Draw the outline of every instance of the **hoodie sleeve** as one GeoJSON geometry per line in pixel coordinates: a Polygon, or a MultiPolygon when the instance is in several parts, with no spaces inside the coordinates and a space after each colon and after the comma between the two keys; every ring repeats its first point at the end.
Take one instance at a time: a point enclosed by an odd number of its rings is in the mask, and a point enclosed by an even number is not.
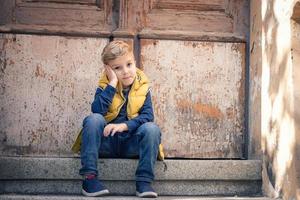
{"type": "Polygon", "coordinates": [[[98,113],[104,116],[105,116],[108,110],[108,109],[112,102],[112,100],[116,92],[116,89],[110,85],[108,84],[105,89],[103,89],[99,87],[97,89],[94,97],[94,101],[92,103],[91,107],[91,111],[94,113],[98,113]]]}
{"type": "Polygon", "coordinates": [[[128,131],[131,132],[135,131],[136,129],[144,123],[149,122],[153,122],[154,118],[153,109],[152,104],[150,91],[149,91],[146,96],[145,102],[144,103],[142,107],[139,112],[139,115],[136,117],[132,119],[125,122],[124,122],[128,127],[128,131]]]}

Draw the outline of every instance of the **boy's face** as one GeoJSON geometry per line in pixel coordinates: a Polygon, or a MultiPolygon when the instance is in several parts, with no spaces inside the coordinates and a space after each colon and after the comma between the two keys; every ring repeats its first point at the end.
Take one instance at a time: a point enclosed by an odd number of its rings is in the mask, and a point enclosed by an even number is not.
{"type": "Polygon", "coordinates": [[[115,73],[117,77],[119,82],[122,84],[123,88],[126,88],[130,86],[134,81],[136,74],[136,67],[134,58],[133,53],[129,53],[122,56],[120,56],[115,59],[108,62],[108,64],[112,69],[115,73]]]}

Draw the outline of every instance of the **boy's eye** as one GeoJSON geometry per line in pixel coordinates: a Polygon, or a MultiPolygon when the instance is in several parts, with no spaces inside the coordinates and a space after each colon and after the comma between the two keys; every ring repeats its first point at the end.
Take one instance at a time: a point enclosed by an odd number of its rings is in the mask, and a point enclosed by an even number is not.
{"type": "Polygon", "coordinates": [[[119,70],[121,68],[119,67],[115,67],[114,70],[119,70]]]}
{"type": "Polygon", "coordinates": [[[133,63],[128,63],[127,65],[129,68],[132,64],[133,63]]]}

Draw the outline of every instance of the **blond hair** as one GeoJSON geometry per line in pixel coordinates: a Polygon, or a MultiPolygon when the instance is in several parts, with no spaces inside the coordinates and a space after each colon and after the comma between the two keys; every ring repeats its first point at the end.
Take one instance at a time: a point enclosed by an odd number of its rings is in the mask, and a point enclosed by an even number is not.
{"type": "Polygon", "coordinates": [[[132,46],[127,43],[123,41],[117,40],[113,41],[112,41],[106,45],[102,52],[101,57],[102,61],[104,64],[108,64],[108,62],[115,59],[120,56],[122,56],[129,53],[133,53],[132,46]]]}

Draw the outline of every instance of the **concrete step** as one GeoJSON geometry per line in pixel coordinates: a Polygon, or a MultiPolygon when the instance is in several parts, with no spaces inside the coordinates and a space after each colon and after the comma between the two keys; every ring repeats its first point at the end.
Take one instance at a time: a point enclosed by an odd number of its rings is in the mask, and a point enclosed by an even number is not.
{"type": "MultiPolygon", "coordinates": [[[[0,195],[0,200],[90,200],[94,198],[89,197],[64,195],[0,195]]],[[[271,200],[271,198],[261,197],[214,197],[194,196],[159,196],[159,197],[155,199],[160,200],[271,200]]],[[[131,196],[108,196],[104,197],[101,197],[101,199],[106,200],[138,200],[142,199],[137,197],[131,196]]]]}
{"type": "MultiPolygon", "coordinates": [[[[261,161],[255,160],[166,160],[163,162],[158,162],[155,169],[156,179],[153,185],[154,189],[161,195],[197,195],[252,196],[261,194],[261,161]]],[[[81,176],[77,175],[80,167],[80,158],[47,158],[25,157],[0,157],[0,193],[37,194],[81,194],[81,176]]],[[[130,159],[102,159],[98,161],[99,167],[99,177],[110,191],[114,195],[135,195],[135,190],[134,174],[137,166],[138,160],[130,159]]]]}

